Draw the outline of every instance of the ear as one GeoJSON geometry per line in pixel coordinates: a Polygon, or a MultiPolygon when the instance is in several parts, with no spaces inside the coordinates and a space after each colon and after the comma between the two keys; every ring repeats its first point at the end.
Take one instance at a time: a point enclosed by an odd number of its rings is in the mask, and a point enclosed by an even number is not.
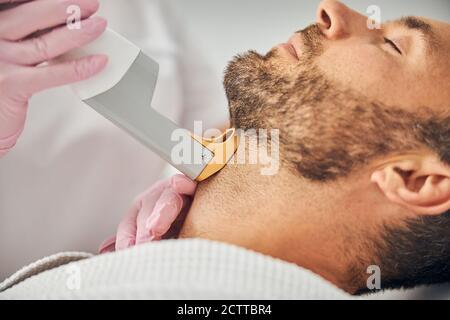
{"type": "Polygon", "coordinates": [[[450,209],[450,167],[442,162],[435,156],[424,156],[402,160],[398,160],[385,165],[383,168],[373,172],[371,176],[371,181],[378,185],[381,190],[390,201],[401,205],[419,214],[434,215],[442,214],[450,209]]]}

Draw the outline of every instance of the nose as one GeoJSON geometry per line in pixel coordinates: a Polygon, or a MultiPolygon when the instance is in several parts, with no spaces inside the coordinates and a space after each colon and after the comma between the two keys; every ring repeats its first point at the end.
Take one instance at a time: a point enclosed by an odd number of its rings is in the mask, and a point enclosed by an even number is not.
{"type": "Polygon", "coordinates": [[[334,0],[324,0],[319,5],[317,11],[317,23],[324,35],[331,40],[336,40],[347,37],[353,34],[364,32],[367,28],[367,18],[338,1],[334,0]]]}

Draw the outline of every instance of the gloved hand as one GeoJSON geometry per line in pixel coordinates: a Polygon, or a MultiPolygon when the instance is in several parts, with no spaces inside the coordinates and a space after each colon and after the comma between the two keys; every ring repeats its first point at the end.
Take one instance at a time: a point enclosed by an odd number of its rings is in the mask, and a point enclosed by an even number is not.
{"type": "Polygon", "coordinates": [[[169,238],[177,235],[184,221],[185,215],[189,208],[196,189],[197,183],[191,180],[184,175],[178,174],[169,179],[158,182],[136,198],[133,205],[119,225],[116,236],[110,238],[103,242],[99,249],[99,253],[104,253],[127,248],[139,244],[162,239],[162,237],[169,238]]]}
{"type": "Polygon", "coordinates": [[[98,0],[44,0],[23,2],[23,0],[0,0],[0,6],[6,3],[9,9],[0,10],[0,156],[4,154],[14,146],[24,127],[29,99],[33,94],[46,89],[79,81],[90,77],[101,71],[107,63],[107,57],[103,55],[97,55],[58,64],[54,63],[38,66],[44,62],[52,62],[52,59],[71,50],[82,46],[92,41],[100,36],[106,28],[106,20],[97,17],[89,19],[98,9],[99,5],[98,0]],[[65,24],[69,16],[67,10],[70,5],[79,6],[81,15],[81,29],[69,29],[65,24]],[[36,32],[53,28],[56,28],[49,32],[37,36],[36,32]],[[11,8],[11,3],[21,3],[16,6],[11,8]]]}

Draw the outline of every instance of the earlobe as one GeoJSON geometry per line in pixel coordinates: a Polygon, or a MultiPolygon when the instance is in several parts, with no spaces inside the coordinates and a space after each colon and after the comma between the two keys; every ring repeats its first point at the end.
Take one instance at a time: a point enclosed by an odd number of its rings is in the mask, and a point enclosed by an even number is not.
{"type": "Polygon", "coordinates": [[[379,188],[390,201],[403,206],[419,214],[434,215],[441,214],[450,209],[450,168],[439,160],[431,156],[414,159],[393,162],[386,165],[384,167],[373,172],[371,176],[371,181],[378,185],[379,188]]]}

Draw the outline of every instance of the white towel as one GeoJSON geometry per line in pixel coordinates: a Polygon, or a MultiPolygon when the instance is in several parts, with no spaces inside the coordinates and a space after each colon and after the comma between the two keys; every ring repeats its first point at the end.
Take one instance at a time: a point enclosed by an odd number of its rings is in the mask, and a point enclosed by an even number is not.
{"type": "Polygon", "coordinates": [[[21,270],[0,285],[0,299],[346,299],[350,296],[318,276],[307,270],[286,262],[235,246],[213,241],[191,239],[189,240],[168,240],[139,246],[119,252],[92,257],[88,254],[74,253],[61,254],[49,257],[21,270]]]}
{"type": "MultiPolygon", "coordinates": [[[[76,252],[62,253],[42,259],[20,270],[0,284],[0,299],[355,299],[319,276],[294,264],[289,263],[239,247],[219,242],[195,239],[188,240],[168,240],[137,246],[127,250],[98,256],[76,252]]],[[[450,285],[443,285],[410,290],[393,290],[362,297],[370,299],[450,299],[450,285]]]]}

